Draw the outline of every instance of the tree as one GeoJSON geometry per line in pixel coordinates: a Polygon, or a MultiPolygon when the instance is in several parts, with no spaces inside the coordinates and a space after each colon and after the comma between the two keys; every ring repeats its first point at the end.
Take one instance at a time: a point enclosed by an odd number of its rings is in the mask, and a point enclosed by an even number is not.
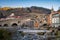
{"type": "Polygon", "coordinates": [[[8,31],[4,29],[0,29],[0,40],[11,40],[11,32],[8,31]]]}
{"type": "Polygon", "coordinates": [[[2,18],[3,17],[3,13],[1,11],[0,13],[0,18],[2,18]]]}

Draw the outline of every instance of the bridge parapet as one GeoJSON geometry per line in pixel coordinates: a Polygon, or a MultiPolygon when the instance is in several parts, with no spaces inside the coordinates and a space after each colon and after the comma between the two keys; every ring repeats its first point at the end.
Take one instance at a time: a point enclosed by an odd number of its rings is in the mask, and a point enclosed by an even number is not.
{"type": "Polygon", "coordinates": [[[29,18],[17,18],[15,19],[8,19],[0,20],[0,26],[12,26],[13,25],[18,26],[24,23],[26,21],[23,21],[29,18]]]}

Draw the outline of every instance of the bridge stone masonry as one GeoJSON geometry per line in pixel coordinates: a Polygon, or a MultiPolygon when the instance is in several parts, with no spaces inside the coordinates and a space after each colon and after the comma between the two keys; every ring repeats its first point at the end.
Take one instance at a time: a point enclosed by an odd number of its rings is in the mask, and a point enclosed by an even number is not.
{"type": "Polygon", "coordinates": [[[4,26],[2,27],[6,26],[10,27],[9,26],[11,27],[12,26],[19,26],[23,24],[26,20],[27,19],[29,18],[17,18],[13,19],[8,19],[0,20],[0,26],[4,26]]]}
{"type": "Polygon", "coordinates": [[[48,18],[46,17],[47,14],[29,13],[30,16],[27,17],[25,16],[24,17],[19,16],[19,17],[17,16],[19,18],[16,18],[16,16],[14,15],[14,13],[12,13],[11,15],[4,19],[0,19],[0,27],[2,26],[2,27],[7,27],[8,26],[8,27],[12,27],[12,26],[21,26],[22,24],[26,24],[30,26],[30,29],[32,27],[35,28],[35,26],[38,26],[37,28],[39,28],[39,26],[42,26],[43,24],[47,24],[47,21],[45,19],[48,18]],[[37,25],[34,25],[34,24],[37,24],[37,25]],[[30,21],[32,21],[31,23],[30,21]],[[31,26],[31,25],[33,25],[31,26]],[[46,17],[46,18],[45,17],[46,17]],[[27,22],[28,21],[28,22],[27,22]],[[33,27],[34,26],[34,27],[33,27]]]}

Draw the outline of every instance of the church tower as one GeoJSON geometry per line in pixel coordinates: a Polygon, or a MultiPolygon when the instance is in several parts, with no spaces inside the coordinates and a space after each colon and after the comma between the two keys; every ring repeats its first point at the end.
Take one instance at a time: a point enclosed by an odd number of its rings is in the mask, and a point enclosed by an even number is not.
{"type": "Polygon", "coordinates": [[[50,24],[52,24],[52,16],[54,13],[54,9],[52,5],[52,7],[50,17],[50,24]]]}
{"type": "Polygon", "coordinates": [[[48,24],[51,25],[52,21],[52,14],[54,14],[54,10],[53,6],[52,6],[50,14],[48,16],[48,24]]]}
{"type": "Polygon", "coordinates": [[[52,5],[51,12],[52,15],[54,13],[54,9],[52,5]]]}

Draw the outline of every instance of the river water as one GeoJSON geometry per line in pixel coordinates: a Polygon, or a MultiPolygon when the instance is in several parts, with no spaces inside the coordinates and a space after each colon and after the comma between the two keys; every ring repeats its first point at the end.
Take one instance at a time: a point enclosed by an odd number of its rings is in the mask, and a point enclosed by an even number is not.
{"type": "MultiPolygon", "coordinates": [[[[16,28],[17,27],[13,28],[13,27],[2,27],[2,28],[9,29],[11,32],[12,30],[16,30],[15,33],[13,34],[12,40],[60,40],[60,38],[59,39],[55,38],[55,35],[51,35],[51,37],[49,37],[50,36],[45,34],[44,35],[38,35],[36,32],[42,32],[42,30],[31,30],[29,31],[29,29],[23,29],[22,30],[21,29],[19,30],[19,28],[16,28]],[[21,33],[20,31],[26,31],[21,33]],[[27,30],[28,30],[28,31],[27,30]]],[[[44,30],[43,32],[48,30],[44,30]]],[[[1,28],[1,27],[0,27],[1,28]]],[[[48,32],[49,32],[49,31],[48,32]]]]}

